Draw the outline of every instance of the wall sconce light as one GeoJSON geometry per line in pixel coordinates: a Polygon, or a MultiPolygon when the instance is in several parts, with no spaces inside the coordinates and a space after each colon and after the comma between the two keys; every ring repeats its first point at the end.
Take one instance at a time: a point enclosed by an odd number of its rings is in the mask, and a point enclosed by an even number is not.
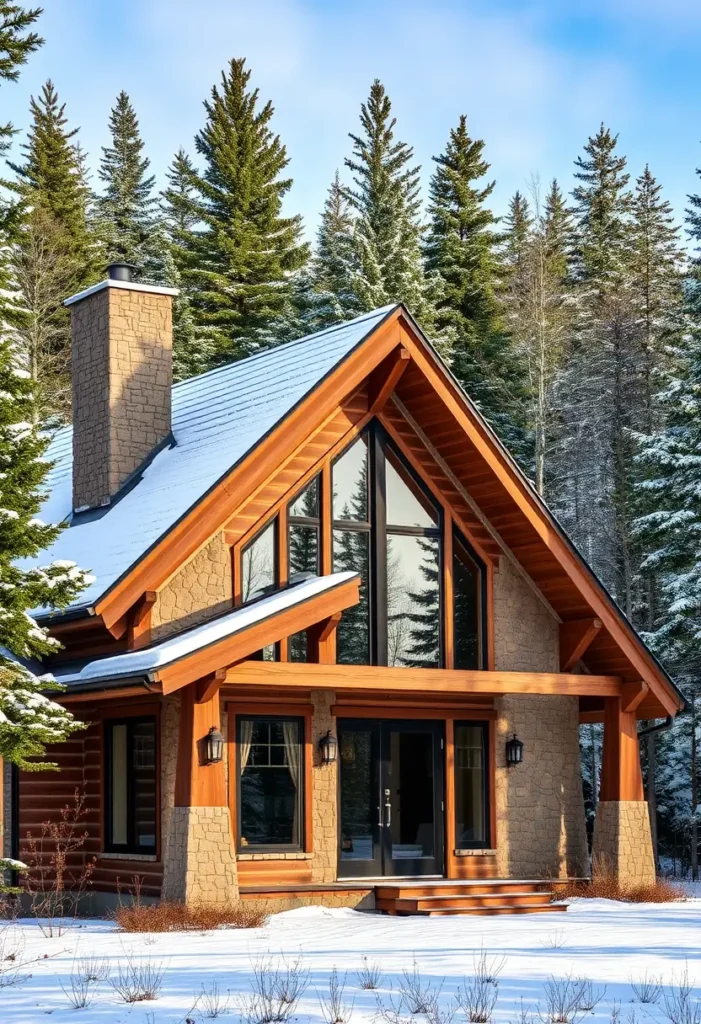
{"type": "Polygon", "coordinates": [[[319,740],[319,751],[322,765],[327,765],[335,763],[337,759],[338,744],[336,737],[332,735],[330,730],[319,740]]]}
{"type": "Polygon", "coordinates": [[[508,740],[506,744],[506,761],[507,767],[512,767],[521,764],[523,760],[523,754],[524,744],[517,737],[514,732],[512,739],[508,740]]]}
{"type": "Polygon", "coordinates": [[[214,764],[222,761],[223,755],[224,740],[220,731],[212,725],[207,735],[205,741],[205,764],[214,764]]]}

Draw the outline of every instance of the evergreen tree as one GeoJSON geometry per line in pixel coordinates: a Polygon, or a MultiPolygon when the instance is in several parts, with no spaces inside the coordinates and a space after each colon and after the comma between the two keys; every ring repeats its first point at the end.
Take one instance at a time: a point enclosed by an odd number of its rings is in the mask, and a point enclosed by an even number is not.
{"type": "Polygon", "coordinates": [[[404,302],[424,327],[430,330],[432,322],[421,258],[421,241],[419,185],[420,166],[413,165],[413,149],[395,138],[396,119],[391,114],[391,101],[377,78],[372,85],[368,100],[361,105],[361,135],[349,134],[353,144],[353,156],[344,162],[353,174],[353,187],[344,190],[345,197],[356,215],[353,236],[353,288],[362,312],[394,302],[404,302]]]}
{"type": "Polygon", "coordinates": [[[68,310],[63,307],[63,300],[98,279],[103,271],[98,249],[87,223],[87,190],[84,156],[75,141],[77,129],[69,129],[65,112],[52,83],[47,81],[39,98],[31,100],[32,123],[23,149],[25,156],[23,164],[9,164],[19,177],[15,187],[21,198],[23,208],[32,212],[25,220],[18,223],[13,239],[14,247],[12,262],[18,275],[15,285],[23,312],[17,320],[19,353],[39,384],[37,415],[46,418],[54,414],[66,419],[70,413],[68,398],[68,369],[70,361],[70,322],[68,310]],[[37,331],[44,341],[38,342],[37,331]]]}
{"type": "Polygon", "coordinates": [[[285,148],[270,126],[274,111],[270,101],[260,108],[258,90],[249,90],[250,74],[243,59],[233,60],[205,106],[208,122],[196,138],[196,148],[205,161],[204,171],[192,178],[196,196],[191,212],[201,226],[192,239],[192,248],[180,272],[190,292],[197,336],[207,338],[213,348],[212,362],[222,362],[250,354],[265,342],[270,321],[282,313],[288,296],[288,276],[307,261],[308,247],[301,239],[301,217],[282,217],[282,200],[291,187],[292,179],[280,177],[290,161],[285,148]]]}
{"type": "Polygon", "coordinates": [[[197,218],[195,211],[195,170],[189,156],[181,148],[176,154],[166,174],[168,184],[161,197],[160,212],[166,237],[165,244],[156,247],[163,255],[163,279],[166,284],[179,289],[179,293],[173,302],[173,373],[176,381],[196,375],[206,370],[211,356],[211,347],[206,340],[197,334],[191,299],[191,285],[184,280],[182,271],[187,265],[193,248],[197,218]]]}
{"type": "Polygon", "coordinates": [[[502,422],[511,415],[515,380],[519,374],[504,325],[497,294],[502,274],[498,252],[500,236],[495,232],[497,221],[487,204],[496,183],[483,181],[490,167],[483,157],[484,141],[470,138],[465,117],[461,115],[457,128],[452,129],[444,153],[434,158],[436,166],[429,185],[429,225],[424,251],[427,271],[435,292],[435,337],[443,341],[442,353],[451,359],[454,371],[470,396],[490,419],[502,422]]]}
{"type": "Polygon", "coordinates": [[[353,217],[337,171],[331,185],[324,205],[311,267],[311,281],[315,291],[325,298],[328,321],[324,326],[355,317],[363,311],[353,290],[354,260],[353,217]]]}
{"type": "Polygon", "coordinates": [[[150,161],[143,154],[144,143],[141,138],[138,120],[127,93],[122,91],[118,96],[109,118],[111,145],[104,148],[98,175],[104,186],[104,194],[98,198],[98,211],[106,262],[127,262],[142,268],[149,255],[149,245],[152,241],[156,201],[152,194],[156,176],[148,175],[150,161]]]}

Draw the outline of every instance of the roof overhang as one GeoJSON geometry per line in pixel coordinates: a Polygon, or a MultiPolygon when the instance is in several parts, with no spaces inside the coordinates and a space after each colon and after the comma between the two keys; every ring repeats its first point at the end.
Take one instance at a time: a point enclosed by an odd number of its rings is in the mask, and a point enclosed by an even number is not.
{"type": "Polygon", "coordinates": [[[359,601],[360,578],[356,573],[346,572],[306,579],[170,638],[141,649],[91,660],[79,668],[55,673],[56,680],[67,687],[68,695],[87,691],[109,695],[112,688],[143,681],[156,686],[158,692],[169,694],[190,683],[213,674],[294,633],[306,630],[339,614],[359,601]]]}

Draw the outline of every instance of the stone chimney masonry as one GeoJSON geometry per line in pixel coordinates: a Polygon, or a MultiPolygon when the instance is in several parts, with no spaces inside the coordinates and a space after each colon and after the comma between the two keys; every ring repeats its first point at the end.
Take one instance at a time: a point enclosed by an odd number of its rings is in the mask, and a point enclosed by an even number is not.
{"type": "Polygon", "coordinates": [[[132,282],[126,265],[111,265],[110,278],[67,299],[64,304],[71,308],[71,344],[73,408],[73,508],[75,512],[108,504],[133,473],[171,436],[172,343],[172,297],[178,293],[175,289],[132,282]]]}

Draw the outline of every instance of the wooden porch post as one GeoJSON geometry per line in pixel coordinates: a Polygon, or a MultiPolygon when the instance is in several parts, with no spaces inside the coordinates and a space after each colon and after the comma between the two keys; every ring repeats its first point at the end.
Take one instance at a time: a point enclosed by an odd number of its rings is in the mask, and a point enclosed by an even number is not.
{"type": "Polygon", "coordinates": [[[166,847],[163,888],[164,897],[195,904],[226,905],[238,898],[236,862],[232,839],[230,813],[228,805],[224,762],[207,763],[205,753],[206,738],[211,728],[221,731],[220,698],[219,689],[225,673],[206,678],[183,688],[180,697],[180,715],[174,801],[166,847]]]}
{"type": "Polygon", "coordinates": [[[614,873],[623,885],[638,886],[653,884],[655,873],[648,806],[644,795],[635,710],[626,710],[626,697],[606,697],[604,701],[604,734],[600,791],[595,820],[593,850],[594,868],[614,873]]]}

